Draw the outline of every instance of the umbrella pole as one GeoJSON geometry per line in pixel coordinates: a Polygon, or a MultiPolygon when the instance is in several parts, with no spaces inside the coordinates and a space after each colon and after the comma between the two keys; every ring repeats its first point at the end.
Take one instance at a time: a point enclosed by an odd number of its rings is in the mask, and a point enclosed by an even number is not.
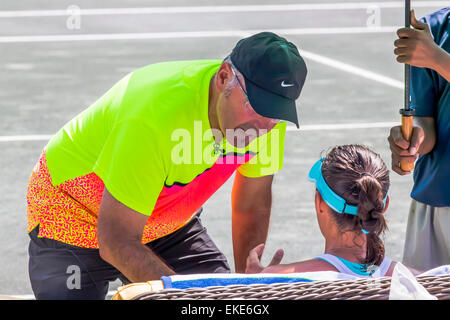
{"type": "MultiPolygon", "coordinates": [[[[405,64],[404,75],[405,80],[404,99],[404,108],[399,111],[402,116],[402,134],[404,139],[409,142],[411,139],[413,128],[413,121],[414,111],[410,107],[410,73],[411,67],[409,64],[405,64]]],[[[405,0],[405,27],[410,28],[410,14],[411,9],[410,0],[405,0]]],[[[403,171],[412,171],[414,168],[414,163],[400,162],[400,166],[403,171]]]]}

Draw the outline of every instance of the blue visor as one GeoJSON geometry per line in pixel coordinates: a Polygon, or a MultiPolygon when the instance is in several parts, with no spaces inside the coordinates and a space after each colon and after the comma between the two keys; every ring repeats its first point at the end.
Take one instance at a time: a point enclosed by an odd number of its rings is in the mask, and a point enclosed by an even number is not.
{"type": "MultiPolygon", "coordinates": [[[[346,203],[346,200],[341,197],[334,192],[327,184],[324,179],[322,173],[322,165],[324,158],[322,158],[314,164],[309,173],[308,178],[311,182],[315,182],[317,189],[321,195],[324,201],[334,210],[339,213],[344,213],[353,215],[357,215],[357,206],[353,206],[346,203]]],[[[383,204],[386,204],[387,195],[383,200],[383,204]]]]}

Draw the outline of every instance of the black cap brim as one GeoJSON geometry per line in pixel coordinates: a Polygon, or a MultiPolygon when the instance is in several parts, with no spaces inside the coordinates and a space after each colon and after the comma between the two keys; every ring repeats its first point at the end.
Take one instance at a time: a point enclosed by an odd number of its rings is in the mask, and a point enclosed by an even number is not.
{"type": "Polygon", "coordinates": [[[295,124],[299,128],[296,106],[295,101],[264,89],[258,86],[244,77],[248,97],[251,105],[258,114],[265,117],[289,121],[295,124]]]}

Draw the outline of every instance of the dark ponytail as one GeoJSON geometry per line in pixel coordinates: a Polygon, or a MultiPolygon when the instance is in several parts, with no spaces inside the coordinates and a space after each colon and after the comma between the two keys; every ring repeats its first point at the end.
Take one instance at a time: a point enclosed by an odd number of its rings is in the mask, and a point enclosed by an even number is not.
{"type": "Polygon", "coordinates": [[[385,252],[384,245],[380,237],[381,233],[387,229],[386,221],[382,212],[384,208],[383,199],[382,187],[376,178],[370,175],[364,175],[356,182],[360,189],[358,211],[358,216],[361,220],[361,225],[363,229],[369,232],[367,235],[367,247],[366,258],[362,263],[379,265],[383,260],[385,252]]]}
{"type": "Polygon", "coordinates": [[[349,231],[353,231],[357,233],[362,233],[362,229],[368,231],[366,246],[366,258],[361,263],[368,265],[379,265],[384,258],[385,250],[383,242],[380,238],[387,228],[386,221],[382,212],[384,208],[383,200],[386,195],[390,185],[389,176],[389,171],[380,156],[365,146],[359,145],[345,145],[335,147],[329,152],[324,161],[322,167],[322,173],[326,182],[333,191],[346,200],[347,203],[358,207],[358,215],[354,215],[344,214],[333,211],[333,216],[341,232],[349,231]]]}

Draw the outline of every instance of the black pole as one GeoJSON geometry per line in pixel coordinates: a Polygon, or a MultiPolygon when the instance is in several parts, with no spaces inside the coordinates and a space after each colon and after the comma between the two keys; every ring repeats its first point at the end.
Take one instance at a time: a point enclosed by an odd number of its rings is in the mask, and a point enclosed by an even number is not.
{"type": "MultiPolygon", "coordinates": [[[[404,107],[405,111],[409,111],[410,109],[410,74],[411,68],[409,64],[405,64],[404,75],[405,81],[404,86],[405,90],[404,97],[405,101],[404,102],[404,107]]],[[[410,15],[411,7],[410,0],[405,0],[405,27],[408,28],[410,27],[410,15]]]]}
{"type": "MultiPolygon", "coordinates": [[[[414,109],[411,109],[410,104],[410,73],[411,69],[410,65],[405,63],[405,81],[404,86],[405,90],[404,95],[404,108],[399,111],[402,116],[402,122],[401,129],[403,138],[410,143],[412,137],[413,129],[413,123],[414,109]]],[[[405,27],[410,29],[410,10],[411,12],[410,0],[405,0],[405,27]]],[[[414,164],[402,161],[398,164],[402,170],[410,172],[414,169],[414,164]]]]}

